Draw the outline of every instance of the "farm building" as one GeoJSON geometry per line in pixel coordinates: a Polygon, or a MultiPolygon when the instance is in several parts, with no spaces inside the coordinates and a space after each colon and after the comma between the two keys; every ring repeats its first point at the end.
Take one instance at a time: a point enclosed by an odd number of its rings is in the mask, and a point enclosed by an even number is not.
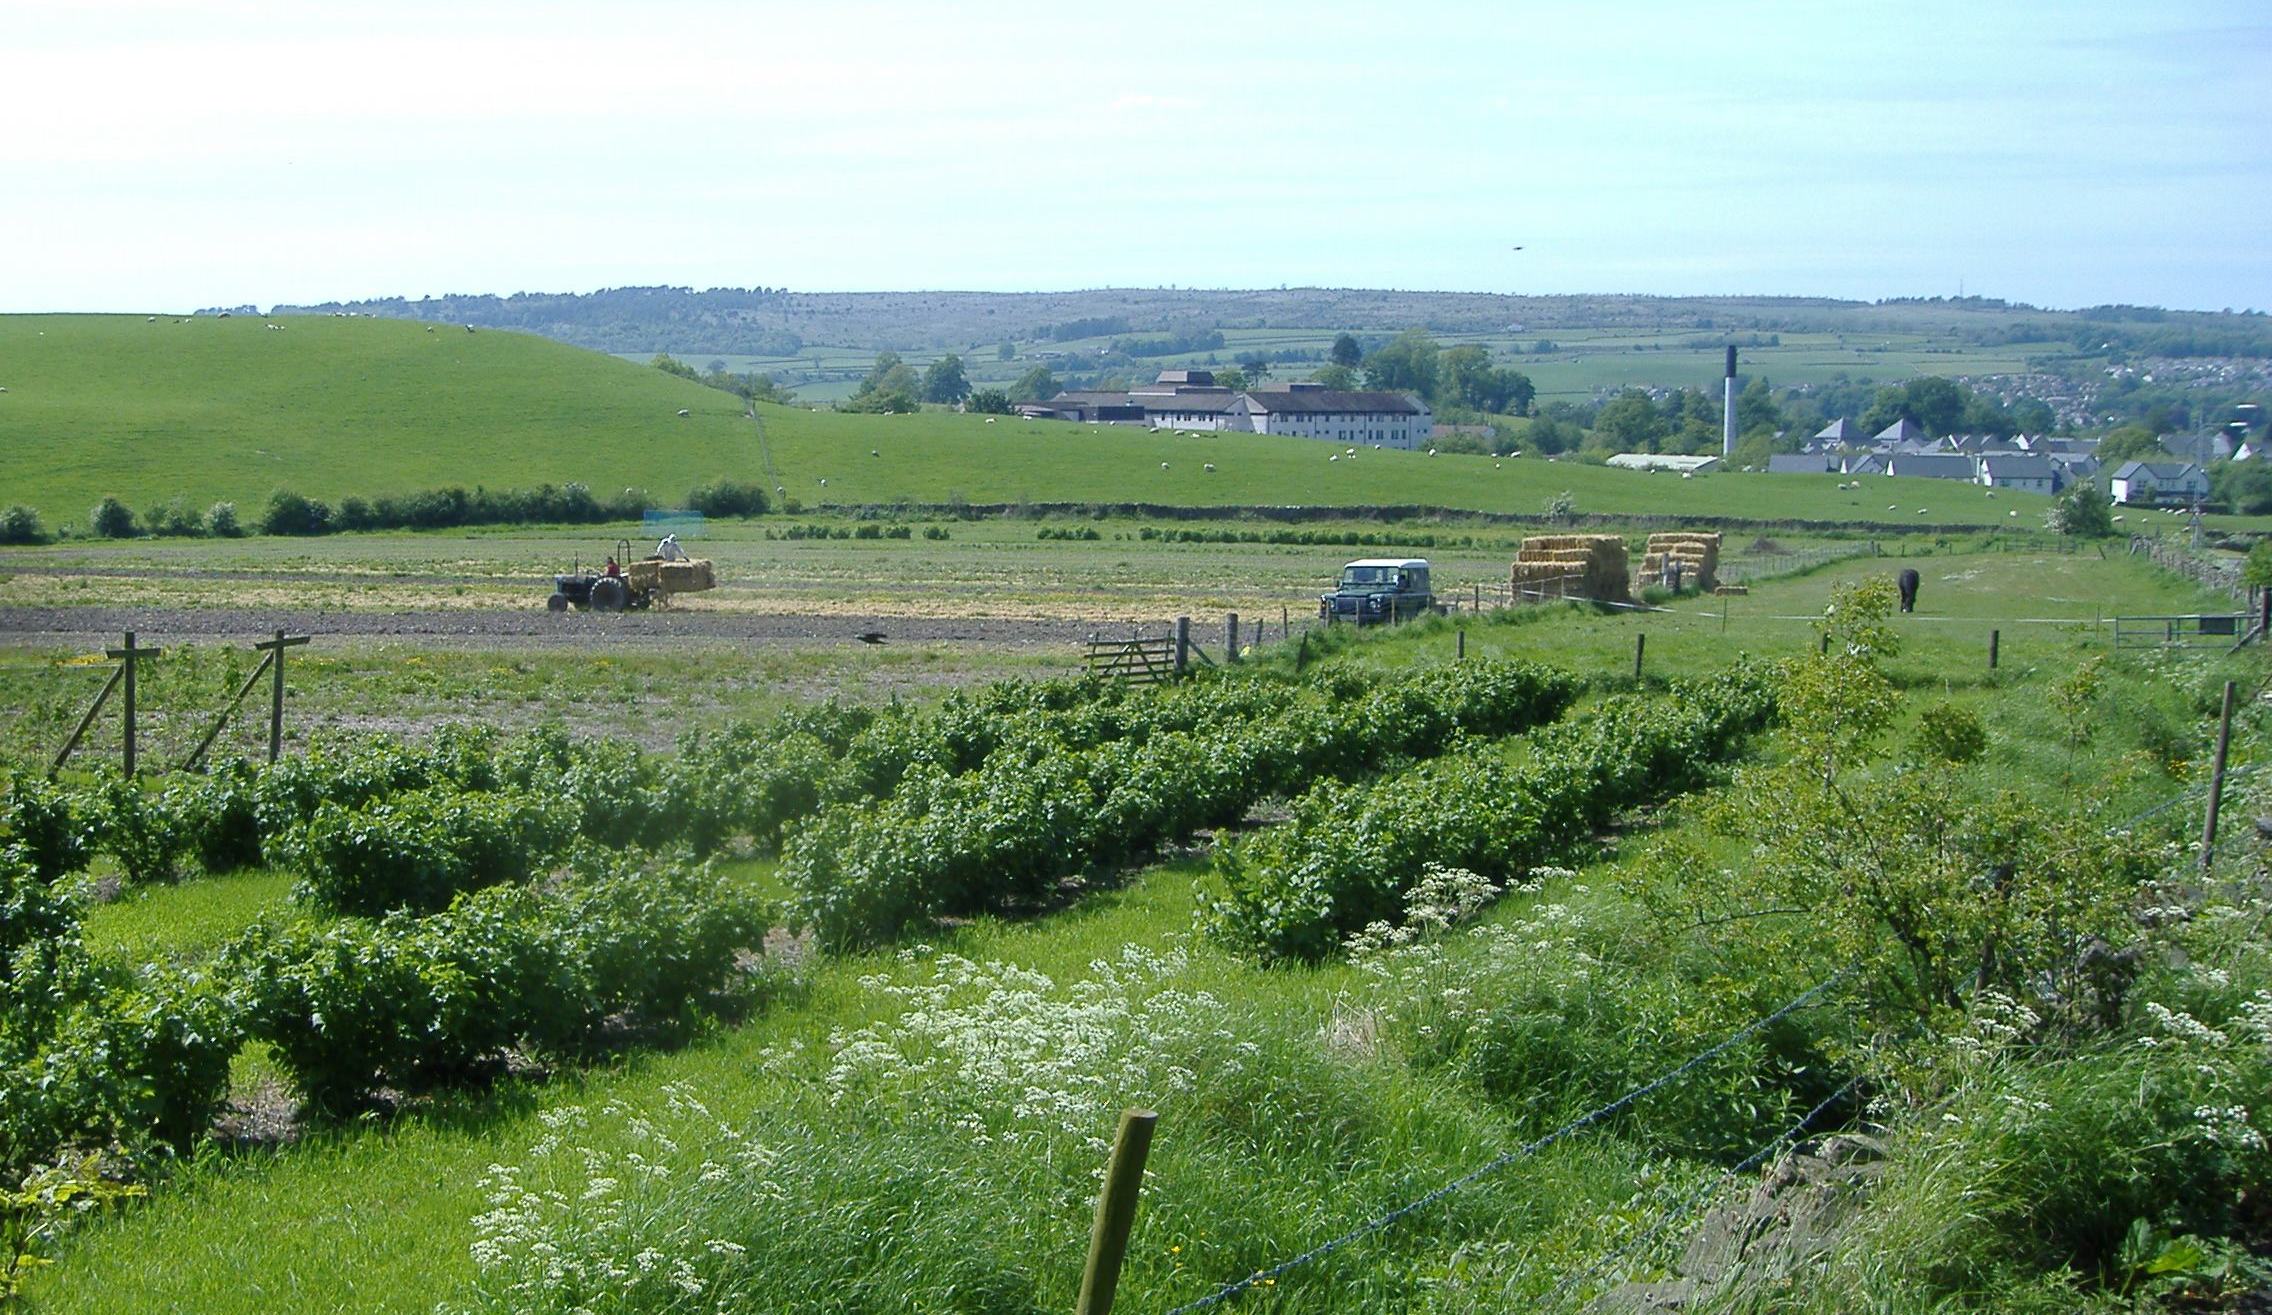
{"type": "Polygon", "coordinates": [[[1768,473],[1804,473],[1809,474],[1840,473],[1838,457],[1828,453],[1806,454],[1776,454],[1769,456],[1768,473]]]}
{"type": "Polygon", "coordinates": [[[1722,459],[1716,455],[1685,455],[1642,453],[1621,453],[1609,457],[1605,464],[1614,468],[1648,471],[1670,471],[1685,474],[1707,473],[1719,469],[1722,459]]]}
{"type": "Polygon", "coordinates": [[[2209,483],[2206,475],[2199,466],[2189,462],[2146,462],[2133,460],[2124,463],[2115,470],[2109,481],[2109,490],[2115,502],[2131,505],[2183,504],[2208,495],[2209,483]]]}
{"type": "Polygon", "coordinates": [[[1148,425],[1152,428],[1282,434],[1401,449],[1419,448],[1430,433],[1433,418],[1425,404],[1401,392],[1329,390],[1308,382],[1236,392],[1215,383],[1213,373],[1202,370],[1163,370],[1153,383],[1124,393],[1064,392],[1043,402],[1022,405],[1017,410],[1030,418],[1148,425]]]}

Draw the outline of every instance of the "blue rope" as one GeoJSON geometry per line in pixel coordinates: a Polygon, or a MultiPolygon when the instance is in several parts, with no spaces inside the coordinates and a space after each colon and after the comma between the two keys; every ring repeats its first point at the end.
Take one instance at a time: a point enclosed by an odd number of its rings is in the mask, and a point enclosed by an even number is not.
{"type": "Polygon", "coordinates": [[[1171,1310],[1166,1315],[1186,1315],[1212,1307],[1382,1230],[1514,1162],[1535,1155],[1571,1135],[1611,1117],[1649,1095],[1673,1083],[1758,1032],[1806,1006],[1847,976],[1849,969],[1843,969],[1770,1014],[1757,1020],[1663,1075],[1533,1140],[1498,1156],[1477,1169],[1299,1255],[1225,1285],[1209,1295],[1171,1310]]]}
{"type": "Polygon", "coordinates": [[[1795,1123],[1756,1149],[1742,1161],[1701,1185],[1666,1212],[1650,1227],[1587,1268],[1565,1277],[1547,1296],[1547,1305],[1557,1302],[1572,1289],[1634,1251],[1646,1245],[1672,1225],[1694,1211],[1732,1179],[1755,1169],[1771,1155],[1803,1135],[1824,1112],[1851,1094],[1862,1080],[1857,1075],[1810,1110],[1795,1123]]]}

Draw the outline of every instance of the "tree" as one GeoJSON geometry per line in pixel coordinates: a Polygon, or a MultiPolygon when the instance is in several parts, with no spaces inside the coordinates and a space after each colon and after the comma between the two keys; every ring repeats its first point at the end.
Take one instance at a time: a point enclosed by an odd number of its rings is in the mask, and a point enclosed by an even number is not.
{"type": "Polygon", "coordinates": [[[1776,431],[1786,428],[1786,420],[1773,394],[1771,386],[1764,377],[1755,377],[1746,384],[1737,397],[1736,417],[1738,433],[1747,436],[1758,430],[1776,431]]]}
{"type": "Polygon", "coordinates": [[[2247,461],[2215,463],[2209,471],[2214,498],[2230,507],[2233,512],[2245,515],[2257,515],[2272,511],[2272,465],[2259,458],[2247,461]]]}
{"type": "Polygon", "coordinates": [[[1331,364],[1352,370],[1359,366],[1363,359],[1363,352],[1359,343],[1351,334],[1344,332],[1335,337],[1327,355],[1331,364]]]}
{"type": "Polygon", "coordinates": [[[1653,452],[1669,430],[1664,417],[1645,393],[1637,389],[1629,389],[1604,405],[1595,418],[1593,428],[1595,435],[1613,450],[1623,452],[1653,452]]]}
{"type": "Polygon", "coordinates": [[[36,510],[23,504],[13,504],[0,513],[0,543],[13,544],[30,544],[42,542],[45,536],[36,510]]]}
{"type": "Polygon", "coordinates": [[[918,410],[923,381],[896,353],[887,350],[878,354],[871,369],[849,400],[836,404],[839,411],[870,413],[906,413],[918,410]]]}
{"type": "Polygon", "coordinates": [[[1001,362],[1009,362],[1016,359],[1015,345],[1006,339],[997,346],[997,360],[1001,362]]]}
{"type": "Polygon", "coordinates": [[[97,537],[110,538],[132,538],[137,531],[132,511],[116,497],[105,496],[90,512],[90,528],[97,537]]]}
{"type": "Polygon", "coordinates": [[[1258,351],[1251,351],[1238,355],[1236,363],[1248,382],[1245,386],[1256,386],[1269,379],[1274,371],[1267,355],[1258,351]]]}
{"type": "Polygon", "coordinates": [[[1010,396],[1005,390],[994,388],[981,388],[970,393],[964,403],[964,409],[967,413],[1005,415],[1013,411],[1010,396]]]}
{"type": "Polygon", "coordinates": [[[2109,496],[2089,482],[2079,482],[2054,503],[2049,519],[2051,528],[2067,536],[2090,539],[2110,537],[2115,533],[2109,496]]]}
{"type": "Polygon", "coordinates": [[[1023,402],[1041,401],[1053,397],[1062,390],[1057,380],[1047,366],[1037,364],[1025,372],[1014,382],[1009,391],[1011,397],[1014,401],[1023,402]]]}
{"type": "Polygon", "coordinates": [[[2130,460],[2154,460],[2165,459],[2167,455],[2153,431],[2143,426],[2132,425],[2116,429],[2103,438],[2096,454],[2103,466],[2111,468],[2130,460]]]}
{"type": "Polygon", "coordinates": [[[1364,365],[1368,386],[1375,389],[1412,392],[1431,402],[1435,401],[1439,379],[1438,347],[1422,330],[1414,329],[1406,331],[1366,359],[1364,365]]]}
{"type": "Polygon", "coordinates": [[[1351,391],[1356,389],[1360,381],[1351,367],[1333,362],[1322,367],[1314,373],[1313,380],[1325,389],[1337,391],[1351,391]]]}
{"type": "Polygon", "coordinates": [[[1965,424],[1970,396],[1963,387],[1948,379],[1936,376],[1924,376],[1902,384],[1880,388],[1869,407],[1860,417],[1861,428],[1870,432],[1878,432],[1905,418],[1920,426],[1928,435],[1939,436],[1960,432],[1965,424]]]}
{"type": "Polygon", "coordinates": [[[924,401],[945,404],[959,403],[970,394],[971,388],[961,358],[950,352],[933,363],[925,372],[922,381],[922,397],[924,401]]]}
{"type": "Polygon", "coordinates": [[[1242,391],[1250,387],[1250,381],[1246,371],[1239,367],[1220,367],[1213,372],[1217,385],[1235,392],[1242,391]]]}

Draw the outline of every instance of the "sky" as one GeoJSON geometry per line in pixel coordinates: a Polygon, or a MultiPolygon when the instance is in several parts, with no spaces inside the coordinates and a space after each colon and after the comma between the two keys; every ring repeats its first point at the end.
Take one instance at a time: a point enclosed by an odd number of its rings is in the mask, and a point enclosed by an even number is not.
{"type": "Polygon", "coordinates": [[[641,284],[787,287],[801,291],[1337,286],[1555,294],[1987,296],[2059,307],[2125,302],[2200,309],[2272,309],[2271,8],[2256,0],[1772,3],[1278,3],[826,3],[143,0],[0,0],[0,310],[152,311],[459,292],[572,291],[641,284]]]}

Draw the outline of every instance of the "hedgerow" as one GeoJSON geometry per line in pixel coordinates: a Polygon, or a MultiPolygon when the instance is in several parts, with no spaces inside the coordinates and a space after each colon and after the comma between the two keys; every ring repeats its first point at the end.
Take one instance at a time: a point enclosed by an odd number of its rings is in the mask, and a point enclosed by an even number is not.
{"type": "Polygon", "coordinates": [[[301,877],[295,893],[339,912],[371,916],[399,909],[428,912],[442,908],[461,891],[524,880],[560,855],[573,832],[571,813],[559,798],[518,792],[465,792],[448,789],[420,789],[399,793],[360,808],[324,803],[307,824],[280,840],[278,859],[301,877]]]}

